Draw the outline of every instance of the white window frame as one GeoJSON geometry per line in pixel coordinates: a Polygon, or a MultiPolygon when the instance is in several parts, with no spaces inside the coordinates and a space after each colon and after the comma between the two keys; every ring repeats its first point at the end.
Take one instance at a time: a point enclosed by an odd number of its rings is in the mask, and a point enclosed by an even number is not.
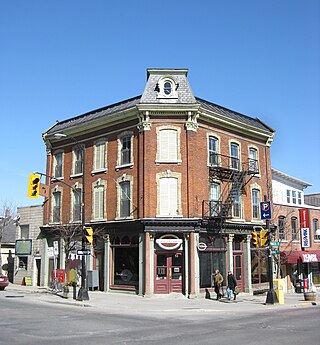
{"type": "Polygon", "coordinates": [[[133,148],[133,132],[131,131],[127,131],[120,134],[117,139],[118,145],[118,151],[117,164],[116,168],[117,170],[125,167],[131,167],[134,165],[133,148]],[[130,162],[126,163],[122,163],[123,140],[125,138],[129,137],[130,137],[130,162]]]}
{"type": "Polygon", "coordinates": [[[157,128],[157,146],[156,163],[177,164],[181,164],[180,141],[181,131],[180,127],[172,126],[161,126],[157,128]],[[164,154],[165,151],[168,154],[164,154]],[[164,136],[167,135],[167,138],[164,136]]]}
{"type": "Polygon", "coordinates": [[[94,184],[93,182],[92,191],[92,220],[98,221],[101,220],[105,220],[106,218],[106,181],[104,181],[99,178],[94,184]]]}
{"type": "Polygon", "coordinates": [[[157,97],[158,99],[165,98],[175,99],[178,98],[178,91],[177,93],[178,84],[173,78],[166,76],[160,78],[157,85],[158,85],[158,92],[157,97]],[[171,90],[170,94],[168,94],[164,91],[166,90],[165,85],[166,83],[170,83],[171,85],[171,90]]]}
{"type": "Polygon", "coordinates": [[[260,189],[256,188],[252,188],[251,192],[251,196],[252,214],[252,219],[255,220],[261,220],[260,213],[260,202],[261,194],[260,189]]]}
{"type": "Polygon", "coordinates": [[[63,179],[64,173],[64,154],[63,150],[58,150],[60,151],[56,151],[53,155],[52,175],[55,178],[59,179],[63,179]],[[57,176],[56,171],[58,166],[61,166],[61,176],[57,176]],[[58,165],[58,161],[57,156],[61,156],[61,165],[58,165]]]}
{"type": "Polygon", "coordinates": [[[240,143],[233,141],[231,141],[229,146],[230,154],[230,169],[236,170],[240,170],[241,164],[241,157],[240,152],[241,154],[241,148],[240,143]],[[237,147],[237,155],[234,155],[233,148],[233,147],[237,147]]]}
{"type": "Polygon", "coordinates": [[[217,216],[220,210],[220,206],[219,204],[221,193],[221,187],[220,183],[216,182],[212,182],[209,186],[209,210],[210,216],[217,216]]]}
{"type": "Polygon", "coordinates": [[[121,175],[116,181],[117,185],[117,205],[116,216],[116,220],[127,219],[132,219],[133,217],[133,205],[132,201],[133,191],[133,176],[125,174],[121,175]],[[129,182],[130,186],[130,190],[129,201],[130,199],[129,208],[129,215],[127,216],[121,216],[121,211],[122,192],[122,188],[121,184],[125,182],[129,182]]]}
{"type": "Polygon", "coordinates": [[[237,194],[232,204],[232,217],[233,219],[242,220],[243,218],[243,199],[241,194],[237,190],[237,194]],[[237,215],[236,212],[235,213],[236,209],[237,206],[239,209],[239,211],[237,210],[237,215]],[[238,213],[239,212],[239,215],[238,213]]]}
{"type": "Polygon", "coordinates": [[[60,186],[56,185],[52,190],[51,201],[51,223],[57,224],[61,224],[62,220],[62,210],[63,190],[60,186]],[[56,201],[56,195],[60,194],[59,216],[59,221],[55,221],[55,217],[54,212],[55,214],[55,208],[57,208],[56,201]]]}
{"type": "Polygon", "coordinates": [[[258,171],[257,175],[260,175],[259,157],[259,151],[256,147],[252,146],[251,145],[248,149],[248,165],[249,171],[258,171]],[[254,160],[256,165],[252,168],[256,168],[255,169],[251,169],[253,164],[252,160],[254,160]]]}
{"type": "Polygon", "coordinates": [[[316,218],[315,217],[312,221],[313,232],[314,236],[314,241],[319,242],[320,242],[320,235],[318,235],[317,236],[316,231],[319,230],[319,220],[316,218]]]}
{"type": "Polygon", "coordinates": [[[76,223],[81,221],[82,215],[82,185],[80,185],[77,183],[71,190],[71,209],[70,207],[71,213],[71,218],[72,222],[76,223]],[[75,205],[76,198],[79,198],[79,205],[80,211],[79,209],[80,215],[79,219],[74,219],[75,217],[75,205]]]}
{"type": "Polygon", "coordinates": [[[181,196],[181,174],[179,173],[172,172],[169,170],[165,171],[165,172],[157,174],[157,217],[182,217],[181,196]],[[172,190],[172,184],[175,184],[176,189],[172,190]],[[163,184],[167,181],[168,185],[163,184]],[[169,195],[165,198],[166,193],[169,195]],[[170,188],[169,184],[171,184],[171,188],[170,188]],[[169,202],[170,197],[171,201],[169,202]]]}
{"type": "Polygon", "coordinates": [[[84,162],[83,158],[84,156],[84,146],[82,145],[77,145],[73,147],[72,154],[72,172],[71,177],[80,176],[82,176],[83,172],[84,162]],[[79,161],[81,164],[81,171],[79,172],[76,171],[77,169],[76,165],[79,161]],[[79,157],[78,157],[77,153],[79,153],[79,157]],[[79,160],[78,158],[80,157],[81,159],[79,160]]]}
{"type": "Polygon", "coordinates": [[[207,143],[208,141],[208,166],[220,166],[221,161],[220,156],[220,140],[217,136],[210,134],[209,133],[207,143]],[[212,149],[211,147],[211,143],[214,142],[216,147],[212,149]],[[211,160],[211,157],[215,157],[213,158],[211,160]]]}
{"type": "Polygon", "coordinates": [[[107,171],[107,141],[104,139],[98,139],[94,144],[94,152],[93,165],[93,169],[92,173],[104,172],[107,171]]]}

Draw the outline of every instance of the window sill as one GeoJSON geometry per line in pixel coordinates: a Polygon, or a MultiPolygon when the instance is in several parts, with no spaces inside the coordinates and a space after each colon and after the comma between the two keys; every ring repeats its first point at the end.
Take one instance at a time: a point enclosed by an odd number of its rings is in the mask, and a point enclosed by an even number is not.
{"type": "Polygon", "coordinates": [[[127,220],[132,220],[133,218],[133,216],[129,216],[125,217],[116,217],[115,219],[116,221],[127,220]]]}
{"type": "Polygon", "coordinates": [[[156,215],[156,218],[181,218],[184,216],[180,215],[156,215]]]}
{"type": "Polygon", "coordinates": [[[182,160],[155,160],[155,163],[158,164],[182,164],[182,160]]]}
{"type": "Polygon", "coordinates": [[[52,183],[57,182],[61,180],[64,180],[64,177],[52,177],[51,180],[52,183]]]}
{"type": "Polygon", "coordinates": [[[129,164],[117,165],[115,168],[116,172],[117,171],[121,169],[128,168],[133,168],[133,165],[135,164],[131,163],[127,163],[129,164]]]}
{"type": "Polygon", "coordinates": [[[74,174],[70,175],[70,179],[81,177],[83,176],[83,173],[78,173],[80,174],[74,174]]]}
{"type": "Polygon", "coordinates": [[[91,175],[94,175],[102,173],[107,173],[107,168],[103,168],[99,169],[93,170],[91,172],[91,175]]]}

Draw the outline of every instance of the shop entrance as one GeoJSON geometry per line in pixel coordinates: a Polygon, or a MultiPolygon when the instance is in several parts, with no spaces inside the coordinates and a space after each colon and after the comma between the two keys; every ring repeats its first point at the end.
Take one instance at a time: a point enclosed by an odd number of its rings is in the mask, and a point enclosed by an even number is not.
{"type": "Polygon", "coordinates": [[[182,252],[176,252],[172,253],[155,253],[155,294],[168,294],[172,292],[182,293],[183,283],[183,257],[182,252]]]}
{"type": "Polygon", "coordinates": [[[240,290],[243,291],[244,291],[244,285],[243,266],[243,255],[242,253],[240,254],[234,254],[233,256],[234,274],[236,281],[237,279],[237,284],[240,290]]]}

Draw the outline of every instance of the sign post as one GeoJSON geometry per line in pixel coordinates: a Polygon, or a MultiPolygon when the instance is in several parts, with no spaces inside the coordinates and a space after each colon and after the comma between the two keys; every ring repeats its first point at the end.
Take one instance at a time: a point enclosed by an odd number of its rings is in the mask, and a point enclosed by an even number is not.
{"type": "MultiPolygon", "coordinates": [[[[272,252],[270,244],[267,250],[268,250],[268,272],[269,286],[269,290],[267,293],[266,304],[273,304],[277,302],[277,298],[274,290],[273,283],[273,250],[272,252]]],[[[264,202],[260,202],[260,211],[261,219],[266,221],[266,230],[268,233],[269,241],[269,243],[271,239],[270,226],[271,212],[271,208],[270,201],[266,201],[266,196],[264,196],[264,202]]]]}

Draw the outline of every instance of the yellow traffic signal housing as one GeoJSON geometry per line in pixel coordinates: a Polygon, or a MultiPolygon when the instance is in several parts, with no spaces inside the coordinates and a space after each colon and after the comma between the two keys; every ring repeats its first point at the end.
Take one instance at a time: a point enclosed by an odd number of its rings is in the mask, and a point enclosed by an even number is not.
{"type": "Polygon", "coordinates": [[[263,247],[268,246],[269,244],[268,231],[261,230],[260,233],[260,246],[263,247]]]}
{"type": "Polygon", "coordinates": [[[36,174],[29,174],[28,191],[28,192],[27,196],[30,198],[38,198],[39,194],[40,182],[40,175],[36,174]]]}
{"type": "Polygon", "coordinates": [[[251,240],[254,247],[259,247],[259,240],[258,233],[255,231],[254,230],[251,234],[252,237],[251,240]]]}
{"type": "Polygon", "coordinates": [[[93,240],[93,228],[91,227],[85,227],[84,230],[85,235],[86,239],[86,241],[90,244],[92,244],[93,240]]]}

